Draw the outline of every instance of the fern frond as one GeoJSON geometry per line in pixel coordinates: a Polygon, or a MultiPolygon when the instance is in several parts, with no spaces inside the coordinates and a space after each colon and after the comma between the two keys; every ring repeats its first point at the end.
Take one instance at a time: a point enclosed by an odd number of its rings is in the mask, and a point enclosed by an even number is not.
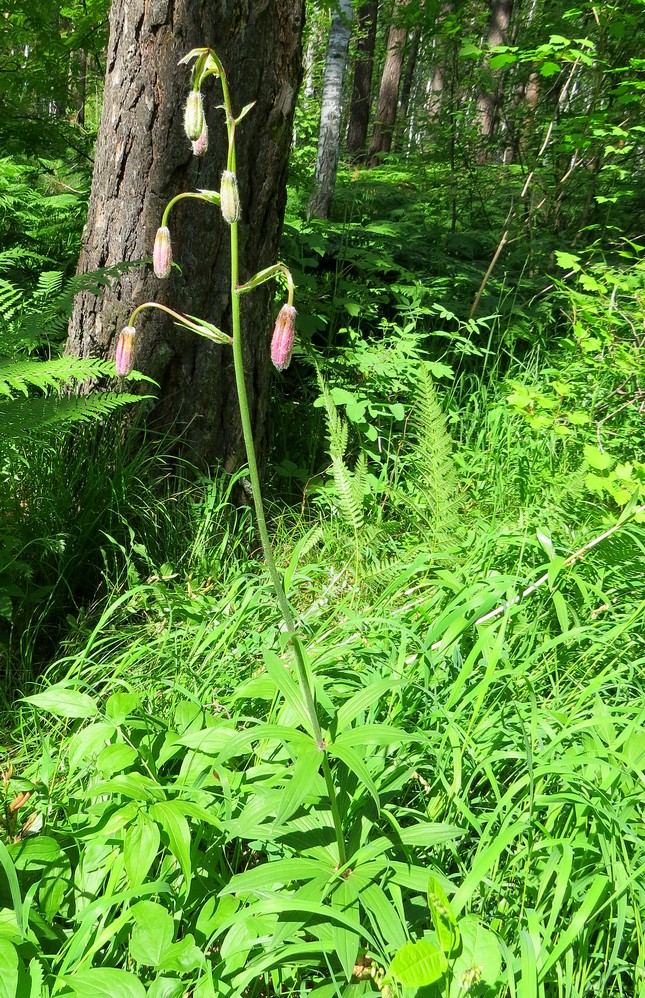
{"type": "Polygon", "coordinates": [[[450,533],[456,524],[455,496],[457,480],[456,470],[451,455],[452,443],[447,430],[445,417],[438,398],[429,366],[421,362],[418,372],[414,409],[410,418],[410,425],[414,442],[413,464],[416,481],[414,504],[430,528],[433,543],[450,533]]]}
{"type": "Polygon", "coordinates": [[[34,300],[37,301],[59,295],[62,289],[63,283],[63,273],[60,271],[44,271],[39,275],[37,287],[34,292],[34,300]]]}
{"type": "Polygon", "coordinates": [[[23,297],[23,291],[6,279],[0,278],[0,324],[4,324],[10,322],[19,310],[23,297]]]}
{"type": "Polygon", "coordinates": [[[338,496],[338,502],[342,513],[353,529],[355,533],[359,532],[363,526],[364,519],[362,497],[359,499],[356,491],[354,478],[352,473],[345,463],[342,457],[332,458],[332,473],[338,496]]]}
{"type": "Polygon", "coordinates": [[[97,358],[80,358],[66,356],[47,361],[27,360],[0,366],[0,395],[9,396],[19,393],[26,395],[31,387],[44,392],[105,377],[114,376],[114,366],[113,362],[97,358]]]}
{"type": "Polygon", "coordinates": [[[107,392],[95,392],[88,395],[76,397],[51,396],[16,399],[0,402],[0,441],[15,441],[60,425],[82,422],[87,423],[107,416],[116,409],[132,402],[140,402],[142,397],[125,393],[107,392]]]}

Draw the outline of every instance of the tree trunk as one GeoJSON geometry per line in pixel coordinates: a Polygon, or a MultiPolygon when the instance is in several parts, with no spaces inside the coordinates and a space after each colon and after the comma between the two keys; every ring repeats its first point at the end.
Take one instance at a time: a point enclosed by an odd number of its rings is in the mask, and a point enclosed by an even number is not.
{"type": "MultiPolygon", "coordinates": [[[[203,85],[211,148],[203,159],[194,157],[183,130],[183,108],[190,85],[190,71],[177,61],[194,47],[209,45],[217,51],[226,69],[234,110],[254,100],[256,104],[236,129],[237,169],[242,209],[239,232],[241,281],[276,261],[286,196],[286,174],[294,106],[301,73],[302,0],[244,0],[236,5],[210,0],[113,0],[103,105],[87,225],[78,268],[79,273],[150,256],[164,206],[175,194],[200,188],[218,190],[226,159],[226,138],[220,82],[212,77],[203,85]]],[[[162,282],[155,277],[150,266],[131,270],[99,297],[80,295],[69,328],[67,352],[82,356],[114,356],[116,339],[134,307],[151,299],[203,318],[229,333],[231,328],[229,231],[217,207],[190,200],[179,203],[172,211],[169,222],[175,259],[181,269],[162,282]]],[[[154,427],[181,435],[191,459],[204,466],[219,458],[231,472],[245,462],[230,350],[176,327],[170,317],[149,309],[138,320],[135,366],[160,385],[150,416],[154,427]]],[[[243,336],[250,403],[261,458],[268,444],[267,417],[270,380],[269,337],[272,324],[273,281],[242,297],[243,336]]]]}
{"type": "Polygon", "coordinates": [[[428,120],[432,125],[438,121],[441,112],[444,94],[445,82],[450,74],[451,51],[454,46],[454,40],[449,44],[442,34],[442,28],[449,16],[453,13],[455,5],[454,0],[446,0],[440,7],[435,25],[435,36],[432,47],[433,53],[431,62],[432,72],[426,90],[427,94],[425,108],[428,120]]]}
{"type": "Polygon", "coordinates": [[[421,37],[421,28],[415,28],[410,34],[407,57],[405,63],[405,70],[403,77],[397,126],[398,138],[395,149],[401,153],[404,149],[409,157],[411,146],[411,137],[408,120],[408,114],[421,37]]]}
{"type": "Polygon", "coordinates": [[[315,189],[308,206],[308,217],[328,218],[330,210],[339,159],[342,89],[347,60],[353,14],[352,0],[340,0],[332,21],[325,61],[320,127],[315,178],[315,189]]]}
{"type": "MultiPolygon", "coordinates": [[[[396,116],[399,92],[407,34],[407,28],[398,26],[395,21],[390,27],[388,34],[387,51],[381,79],[375,126],[367,159],[368,166],[373,167],[377,165],[383,153],[390,152],[396,116]]],[[[407,5],[411,0],[399,0],[397,5],[399,9],[407,5]]]]}
{"type": "Polygon", "coordinates": [[[364,158],[368,130],[371,100],[371,92],[376,38],[378,5],[377,0],[370,0],[361,5],[358,12],[358,40],[346,144],[347,151],[357,163],[364,158]]]}
{"type": "MultiPolygon", "coordinates": [[[[495,135],[499,125],[503,95],[503,90],[499,73],[491,72],[486,64],[486,78],[477,101],[477,116],[479,124],[479,129],[483,142],[477,154],[477,160],[481,165],[487,160],[489,142],[495,135]]],[[[504,44],[506,39],[513,8],[513,0],[493,0],[486,41],[488,46],[492,47],[504,44]]]]}

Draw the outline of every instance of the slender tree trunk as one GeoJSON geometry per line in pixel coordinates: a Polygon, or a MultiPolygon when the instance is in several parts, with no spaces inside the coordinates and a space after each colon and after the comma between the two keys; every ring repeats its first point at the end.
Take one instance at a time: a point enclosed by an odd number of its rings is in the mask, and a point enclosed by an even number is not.
{"type": "MultiPolygon", "coordinates": [[[[416,27],[410,34],[401,90],[397,127],[398,138],[396,144],[397,151],[401,152],[406,142],[405,138],[410,100],[417,62],[422,31],[416,27]]],[[[408,136],[407,149],[408,156],[410,145],[408,136]]]]}
{"type": "Polygon", "coordinates": [[[377,0],[370,0],[360,6],[358,14],[358,39],[349,120],[346,143],[347,151],[357,163],[364,158],[368,132],[371,100],[371,94],[376,38],[378,5],[377,0]]]}
{"type": "MultiPolygon", "coordinates": [[[[477,114],[479,129],[483,142],[477,154],[477,161],[481,164],[487,160],[488,146],[498,130],[503,99],[503,88],[499,74],[492,71],[486,66],[486,78],[477,101],[477,114]]],[[[489,47],[505,44],[513,8],[513,0],[493,0],[486,39],[489,47]]]]}
{"type": "MultiPolygon", "coordinates": [[[[381,80],[375,126],[367,159],[368,166],[373,167],[377,165],[383,153],[390,152],[396,116],[407,34],[407,28],[398,26],[396,22],[391,25],[388,33],[387,50],[381,80]]],[[[399,0],[395,14],[408,4],[411,0],[399,0]]]]}
{"type": "Polygon", "coordinates": [[[308,206],[308,217],[328,218],[330,211],[337,170],[340,147],[340,133],[343,83],[347,61],[353,14],[352,0],[341,0],[332,21],[325,61],[320,127],[315,178],[315,189],[308,206]]]}
{"type": "Polygon", "coordinates": [[[76,122],[80,127],[85,127],[85,113],[87,89],[87,70],[88,66],[87,53],[85,49],[81,49],[78,54],[79,69],[79,73],[77,93],[77,103],[76,122]]]}
{"type": "MultiPolygon", "coordinates": [[[[286,195],[286,174],[294,106],[301,73],[302,0],[245,0],[235,5],[209,0],[113,0],[104,98],[88,217],[78,269],[80,273],[150,256],[163,209],[171,197],[185,190],[219,189],[221,172],[226,166],[226,137],[219,81],[211,77],[204,86],[206,116],[210,133],[210,149],[203,159],[194,157],[183,131],[183,108],[190,85],[189,70],[177,61],[193,47],[209,45],[216,49],[227,71],[234,108],[240,109],[252,100],[257,103],[236,129],[237,165],[242,211],[240,229],[240,276],[242,280],[276,261],[286,195]]],[[[82,356],[113,356],[117,336],[135,306],[152,299],[205,319],[228,332],[231,326],[229,233],[216,207],[189,200],[178,203],[170,217],[174,257],[179,266],[166,282],[155,279],[150,265],[130,271],[100,296],[79,295],[69,329],[67,351],[82,356]]],[[[159,384],[158,398],[150,414],[155,427],[181,433],[193,459],[204,465],[220,458],[230,471],[244,463],[244,451],[236,402],[231,350],[177,328],[169,317],[148,309],[138,321],[136,367],[159,384]]],[[[266,454],[270,373],[269,346],[274,290],[272,281],[242,298],[245,357],[253,419],[261,454],[266,454]]]]}
{"type": "Polygon", "coordinates": [[[446,42],[441,35],[441,27],[446,18],[454,11],[454,0],[448,0],[441,5],[437,19],[433,46],[432,71],[426,91],[427,96],[425,108],[430,123],[434,124],[438,119],[441,111],[444,93],[445,81],[450,72],[450,61],[451,57],[450,50],[446,51],[446,42]]]}

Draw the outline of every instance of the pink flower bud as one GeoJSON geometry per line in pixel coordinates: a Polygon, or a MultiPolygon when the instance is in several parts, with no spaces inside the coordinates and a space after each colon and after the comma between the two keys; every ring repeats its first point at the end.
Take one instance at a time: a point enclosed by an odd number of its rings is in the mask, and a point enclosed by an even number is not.
{"type": "Polygon", "coordinates": [[[230,224],[238,221],[240,212],[240,206],[238,189],[236,177],[234,173],[230,171],[224,171],[222,175],[220,189],[220,204],[222,215],[225,221],[230,224]]]}
{"type": "Polygon", "coordinates": [[[133,370],[133,357],[135,336],[136,332],[135,327],[131,326],[127,326],[122,329],[117,342],[115,362],[116,368],[116,374],[120,377],[125,377],[133,370]]]}
{"type": "Polygon", "coordinates": [[[164,279],[170,275],[172,263],[172,250],[169,230],[167,226],[162,226],[157,230],[153,252],[153,266],[155,275],[159,278],[164,279]]]}
{"type": "Polygon", "coordinates": [[[271,342],[271,360],[278,371],[284,371],[290,364],[295,335],[295,327],[296,309],[292,306],[284,304],[278,314],[271,342]]]}
{"type": "Polygon", "coordinates": [[[208,149],[208,128],[205,120],[200,136],[197,140],[192,142],[192,149],[194,156],[203,157],[206,153],[208,149]]]}
{"type": "Polygon", "coordinates": [[[200,91],[191,91],[188,96],[185,108],[184,119],[184,126],[187,137],[192,141],[197,141],[200,137],[205,123],[203,107],[202,95],[200,91]]]}

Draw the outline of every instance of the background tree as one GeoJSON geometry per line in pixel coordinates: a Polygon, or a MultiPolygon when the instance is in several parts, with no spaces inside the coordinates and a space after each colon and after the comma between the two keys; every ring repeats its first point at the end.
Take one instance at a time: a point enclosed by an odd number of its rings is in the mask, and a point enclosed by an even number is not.
{"type": "Polygon", "coordinates": [[[369,0],[359,6],[357,22],[357,38],[352,90],[346,144],[347,153],[357,162],[364,156],[369,124],[371,101],[371,93],[377,26],[378,5],[377,0],[369,0]]]}
{"type": "Polygon", "coordinates": [[[37,4],[27,0],[9,0],[3,6],[0,18],[0,150],[17,154],[32,154],[37,150],[50,156],[66,154],[69,148],[83,154],[90,152],[90,144],[84,141],[84,133],[72,127],[74,122],[89,127],[89,138],[93,139],[94,114],[86,120],[86,99],[90,90],[100,96],[103,73],[103,53],[107,38],[108,0],[69,0],[61,14],[61,5],[53,0],[41,0],[37,4]]]}
{"type": "Polygon", "coordinates": [[[328,218],[330,210],[340,151],[342,95],[353,17],[352,0],[340,0],[332,20],[325,60],[317,159],[315,174],[315,189],[309,203],[308,213],[310,217],[328,218]]]}
{"type": "MultiPolygon", "coordinates": [[[[482,138],[486,144],[493,138],[498,128],[503,100],[502,81],[498,75],[487,66],[481,89],[477,101],[477,115],[482,138]]],[[[486,38],[487,46],[491,48],[502,45],[506,42],[513,9],[513,0],[493,0],[486,38]]],[[[483,162],[486,157],[486,145],[478,151],[478,161],[483,162]]]]}
{"type": "Polygon", "coordinates": [[[402,20],[404,10],[409,4],[411,0],[397,0],[387,38],[387,49],[381,78],[375,124],[367,160],[369,166],[376,166],[382,154],[390,151],[396,118],[407,35],[407,25],[402,20]]]}
{"type": "MultiPolygon", "coordinates": [[[[240,233],[241,279],[274,262],[277,255],[286,195],[286,177],[293,113],[301,72],[301,41],[304,11],[301,0],[250,0],[241,11],[210,0],[179,0],[175,4],[114,0],[111,13],[105,92],[85,239],[78,268],[81,273],[124,260],[135,261],[149,257],[165,203],[181,190],[219,188],[220,175],[225,166],[226,135],[215,105],[220,102],[216,81],[208,82],[205,100],[211,147],[204,159],[194,157],[183,131],[183,106],[189,87],[188,70],[177,61],[194,46],[216,46],[227,72],[234,105],[239,110],[253,100],[256,106],[237,129],[238,173],[242,210],[240,233]]],[[[82,356],[113,355],[117,335],[134,306],[152,298],[203,317],[225,330],[231,325],[226,261],[229,236],[214,208],[186,201],[173,211],[170,222],[177,269],[162,286],[148,267],[134,270],[101,298],[80,295],[69,329],[67,351],[82,356]]],[[[150,416],[155,427],[180,430],[194,460],[205,464],[219,457],[231,471],[244,461],[230,353],[177,330],[167,317],[149,313],[141,323],[136,366],[159,384],[159,397],[150,416]]],[[[268,339],[272,321],[273,286],[265,285],[242,300],[247,372],[254,423],[261,454],[267,443],[267,410],[270,374],[268,339]]]]}

